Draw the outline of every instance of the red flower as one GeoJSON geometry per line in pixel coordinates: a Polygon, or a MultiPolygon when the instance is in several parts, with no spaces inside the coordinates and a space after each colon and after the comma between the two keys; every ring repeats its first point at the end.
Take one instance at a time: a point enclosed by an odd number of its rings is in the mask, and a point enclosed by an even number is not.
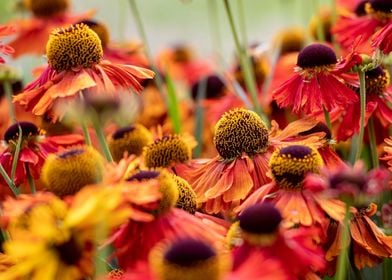
{"type": "Polygon", "coordinates": [[[323,107],[329,112],[336,108],[342,107],[345,108],[359,99],[354,92],[344,84],[344,73],[348,71],[351,67],[361,62],[361,57],[352,51],[346,58],[338,62],[334,51],[330,48],[321,44],[313,44],[304,48],[298,55],[296,73],[273,92],[273,98],[281,108],[292,107],[293,113],[303,113],[306,115],[314,115],[323,111],[323,107]]]}
{"type": "MultiPolygon", "coordinates": [[[[0,39],[3,37],[8,36],[14,33],[15,31],[13,27],[4,25],[0,25],[0,39]]],[[[0,41],[0,53],[7,55],[14,53],[14,49],[11,46],[4,44],[0,41]]],[[[0,58],[0,63],[4,63],[5,62],[3,58],[1,56],[0,58]]]]}
{"type": "Polygon", "coordinates": [[[392,50],[392,24],[391,22],[385,26],[373,35],[372,47],[374,47],[380,49],[384,54],[388,55],[392,50]]]}
{"type": "Polygon", "coordinates": [[[23,92],[14,98],[14,101],[23,105],[35,115],[42,115],[48,112],[57,117],[59,116],[53,111],[55,104],[62,100],[68,100],[78,98],[80,92],[84,90],[91,90],[94,92],[104,92],[110,94],[115,94],[120,88],[125,90],[129,88],[133,91],[140,92],[143,88],[140,83],[143,79],[151,79],[154,75],[152,71],[134,66],[129,65],[115,64],[108,61],[102,60],[103,52],[101,42],[96,33],[90,29],[87,25],[82,24],[71,26],[65,29],[57,29],[51,35],[47,44],[47,48],[48,66],[39,78],[27,85],[23,92]],[[84,40],[80,40],[83,36],[84,40]]]}
{"type": "MultiPolygon", "coordinates": [[[[81,144],[83,143],[83,137],[80,135],[69,135],[46,137],[42,135],[39,135],[39,130],[33,123],[25,122],[20,122],[13,125],[5,132],[4,139],[8,145],[7,147],[0,156],[0,162],[9,176],[11,177],[12,164],[19,135],[19,124],[22,130],[22,141],[21,148],[17,163],[14,181],[16,186],[27,182],[27,171],[31,174],[34,179],[38,179],[40,176],[42,166],[49,154],[58,152],[63,147],[81,144]]],[[[0,181],[1,184],[7,186],[3,178],[0,181]]]]}

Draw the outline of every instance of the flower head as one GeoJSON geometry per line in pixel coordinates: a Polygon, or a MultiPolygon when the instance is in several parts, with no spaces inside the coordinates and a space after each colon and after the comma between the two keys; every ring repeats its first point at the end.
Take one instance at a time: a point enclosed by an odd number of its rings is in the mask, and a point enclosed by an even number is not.
{"type": "Polygon", "coordinates": [[[68,0],[24,0],[24,4],[26,8],[32,12],[34,16],[43,18],[55,16],[59,14],[64,13],[70,6],[70,1],[68,0]]]}

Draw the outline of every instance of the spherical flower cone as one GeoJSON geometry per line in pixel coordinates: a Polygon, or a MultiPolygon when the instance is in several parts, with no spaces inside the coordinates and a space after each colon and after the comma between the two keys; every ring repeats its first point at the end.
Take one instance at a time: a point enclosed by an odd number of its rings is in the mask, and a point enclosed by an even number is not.
{"type": "Polygon", "coordinates": [[[152,71],[134,66],[111,63],[110,61],[102,60],[103,52],[101,42],[97,34],[84,24],[72,25],[63,29],[57,29],[51,33],[46,47],[46,51],[48,59],[48,66],[42,74],[34,81],[27,85],[23,92],[14,98],[14,102],[18,103],[24,106],[35,115],[43,115],[49,112],[54,118],[59,117],[54,111],[56,105],[61,102],[78,99],[80,91],[87,90],[95,92],[104,92],[110,94],[115,94],[118,89],[130,89],[135,92],[140,92],[143,88],[140,83],[143,79],[151,79],[154,75],[152,71]],[[85,40],[79,40],[82,36],[85,40]]]}

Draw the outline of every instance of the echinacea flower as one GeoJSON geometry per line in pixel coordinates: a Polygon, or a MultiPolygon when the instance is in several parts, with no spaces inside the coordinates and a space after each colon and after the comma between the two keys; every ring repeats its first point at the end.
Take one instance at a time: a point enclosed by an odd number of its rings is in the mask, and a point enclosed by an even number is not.
{"type": "MultiPolygon", "coordinates": [[[[390,76],[389,71],[380,66],[379,66],[371,70],[365,72],[366,96],[365,127],[367,125],[368,119],[372,117],[379,122],[386,129],[392,122],[392,110],[388,104],[392,101],[392,89],[390,85],[390,76]]],[[[337,135],[337,141],[345,141],[353,135],[359,133],[360,123],[360,102],[356,101],[355,103],[345,109],[342,114],[341,120],[339,120],[339,125],[337,135]]],[[[359,89],[357,89],[358,93],[359,89]]]]}
{"type": "Polygon", "coordinates": [[[153,215],[153,218],[148,221],[140,221],[131,219],[112,235],[113,244],[116,249],[116,254],[121,268],[125,269],[134,268],[138,262],[147,260],[150,250],[159,242],[165,239],[171,240],[183,237],[196,238],[200,238],[217,245],[222,246],[224,238],[223,235],[225,231],[220,225],[211,222],[207,224],[201,219],[180,209],[174,208],[179,197],[179,190],[176,182],[173,178],[173,175],[164,170],[158,171],[140,171],[131,176],[128,183],[138,182],[142,183],[152,181],[158,182],[161,195],[161,199],[158,203],[152,204],[139,205],[137,209],[141,210],[148,214],[153,215]]]}
{"type": "MultiPolygon", "coordinates": [[[[392,258],[392,236],[386,236],[378,226],[373,222],[371,218],[377,211],[377,204],[372,203],[368,206],[357,208],[352,207],[350,210],[351,216],[349,224],[350,232],[350,242],[348,243],[351,249],[353,261],[353,264],[359,271],[365,267],[372,267],[382,262],[384,258],[392,258]]],[[[324,246],[326,253],[326,258],[329,268],[328,273],[332,275],[334,271],[336,260],[341,251],[341,232],[343,229],[341,224],[334,221],[331,221],[328,231],[328,239],[324,246]]]]}
{"type": "Polygon", "coordinates": [[[24,0],[24,8],[26,8],[31,15],[28,17],[14,21],[16,37],[9,43],[16,51],[12,54],[16,58],[25,54],[43,55],[45,52],[45,45],[53,29],[67,26],[71,24],[74,24],[82,19],[91,18],[95,11],[89,11],[79,14],[73,14],[69,11],[71,4],[71,0],[24,0]]]}
{"type": "Polygon", "coordinates": [[[104,168],[104,161],[102,156],[95,149],[90,146],[82,147],[72,147],[48,156],[42,168],[42,173],[41,178],[47,189],[59,196],[71,195],[76,193],[85,186],[92,184],[96,184],[101,182],[103,178],[104,168]]]}
{"type": "Polygon", "coordinates": [[[388,55],[392,50],[392,22],[391,22],[375,33],[373,37],[372,43],[372,47],[378,48],[380,50],[385,54],[388,55]]]}
{"type": "MultiPolygon", "coordinates": [[[[15,32],[14,28],[11,26],[4,25],[0,25],[0,39],[3,37],[11,35],[15,32]]],[[[10,46],[5,44],[0,41],[0,53],[3,54],[8,55],[14,53],[14,49],[10,46]]],[[[5,61],[1,56],[0,59],[0,64],[5,63],[5,61]]]]}
{"type": "Polygon", "coordinates": [[[389,0],[371,0],[359,2],[357,7],[353,13],[349,15],[343,15],[337,22],[333,28],[333,32],[337,40],[344,48],[349,49],[353,41],[358,40],[358,49],[365,53],[369,53],[371,51],[369,42],[374,33],[391,22],[391,15],[392,5],[389,0]]]}
{"type": "Polygon", "coordinates": [[[129,155],[134,155],[138,156],[142,154],[143,148],[152,142],[152,136],[150,132],[143,126],[139,124],[135,124],[129,126],[120,128],[115,131],[110,137],[108,143],[109,148],[113,158],[116,162],[120,161],[124,156],[125,152],[129,155]]]}
{"type": "Polygon", "coordinates": [[[35,115],[43,115],[48,112],[56,116],[53,110],[55,105],[62,100],[63,102],[78,98],[81,91],[86,90],[91,90],[95,92],[103,92],[114,95],[116,90],[129,88],[133,91],[140,92],[143,88],[140,83],[143,79],[151,79],[154,75],[152,71],[142,68],[134,66],[111,63],[110,61],[102,60],[103,52],[101,42],[97,34],[86,25],[82,24],[78,24],[61,29],[57,29],[51,33],[46,48],[46,53],[48,60],[48,66],[42,74],[34,81],[27,85],[23,92],[14,98],[14,101],[24,106],[35,115]]]}
{"type": "Polygon", "coordinates": [[[344,84],[344,80],[342,74],[346,72],[355,65],[362,61],[360,56],[353,52],[342,60],[338,61],[335,53],[329,46],[314,43],[304,48],[299,54],[297,60],[297,66],[295,69],[295,74],[273,92],[273,98],[279,106],[284,108],[288,107],[292,108],[292,111],[297,114],[302,113],[306,115],[312,115],[321,112],[325,109],[329,112],[340,107],[344,108],[356,102],[358,98],[354,91],[349,88],[344,84]]]}
{"type": "Polygon", "coordinates": [[[233,250],[234,262],[233,260],[234,271],[247,262],[249,256],[255,252],[259,252],[268,260],[273,260],[281,265],[286,278],[282,279],[295,279],[312,275],[316,272],[324,268],[325,264],[324,255],[321,249],[317,247],[313,240],[315,233],[316,235],[318,230],[301,228],[288,230],[282,227],[282,217],[278,209],[271,204],[267,203],[260,203],[249,207],[244,210],[238,218],[239,222],[234,223],[231,230],[233,237],[239,238],[240,242],[236,244],[233,250]]]}
{"type": "Polygon", "coordinates": [[[91,187],[83,190],[74,197],[69,205],[50,193],[39,195],[39,200],[33,196],[22,195],[19,199],[8,199],[4,205],[4,216],[7,220],[6,228],[11,237],[4,245],[5,254],[17,260],[15,264],[7,270],[0,273],[0,279],[21,279],[26,278],[47,280],[56,279],[66,280],[71,279],[80,279],[92,277],[95,270],[94,263],[94,257],[99,247],[105,239],[106,235],[97,233],[97,229],[103,229],[104,232],[113,230],[131,216],[131,212],[123,204],[121,192],[111,188],[103,187],[91,187]]]}
{"type": "MultiPolygon", "coordinates": [[[[16,168],[14,180],[15,185],[25,184],[27,181],[28,174],[30,174],[34,180],[40,177],[42,168],[45,161],[50,154],[55,153],[69,146],[83,144],[83,136],[74,134],[69,135],[45,137],[40,131],[37,126],[29,122],[18,122],[8,128],[4,135],[4,139],[7,145],[5,150],[0,154],[0,162],[9,176],[11,176],[12,165],[18,143],[19,133],[19,126],[22,132],[22,138],[21,147],[18,158],[16,168]]],[[[6,185],[3,179],[1,179],[2,185],[6,185]]]]}
{"type": "Polygon", "coordinates": [[[326,199],[318,193],[312,190],[311,182],[305,180],[306,175],[310,173],[319,173],[322,166],[323,162],[317,150],[309,146],[301,145],[292,145],[279,148],[272,154],[269,164],[273,181],[266,185],[262,186],[246,199],[236,211],[240,213],[250,206],[263,201],[271,202],[277,209],[279,209],[284,220],[283,225],[286,227],[293,227],[298,225],[307,226],[315,226],[325,230],[327,225],[326,213],[337,220],[342,220],[344,216],[344,203],[338,200],[330,199],[326,199]]]}

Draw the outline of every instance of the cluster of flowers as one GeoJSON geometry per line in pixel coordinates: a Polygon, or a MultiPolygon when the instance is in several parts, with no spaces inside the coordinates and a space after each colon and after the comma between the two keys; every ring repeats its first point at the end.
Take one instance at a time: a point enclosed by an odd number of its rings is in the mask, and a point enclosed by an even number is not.
{"type": "Polygon", "coordinates": [[[324,11],[312,22],[314,43],[305,46],[306,32],[300,28],[288,29],[278,34],[271,48],[278,51],[278,58],[273,67],[267,55],[253,46],[248,49],[246,57],[253,73],[257,97],[253,100],[254,112],[248,97],[249,76],[245,75],[244,65],[238,63],[220,76],[214,65],[197,58],[188,47],[181,45],[165,51],[155,61],[145,55],[141,43],[116,44],[111,42],[108,30],[102,23],[92,20],[93,12],[72,16],[68,0],[26,0],[23,6],[33,17],[0,28],[0,38],[6,37],[6,44],[0,43],[0,53],[14,58],[26,54],[46,54],[47,65],[36,69],[37,78],[23,88],[17,73],[1,57],[0,80],[3,86],[1,93],[0,128],[3,138],[0,156],[0,226],[1,230],[0,279],[137,279],[144,280],[315,279],[336,274],[338,280],[350,274],[358,276],[365,267],[375,267],[392,256],[392,138],[388,136],[392,121],[392,94],[390,81],[392,42],[392,2],[387,0],[337,1],[338,18],[334,23],[332,14],[324,11]],[[120,118],[124,108],[129,118],[120,118]]]}

